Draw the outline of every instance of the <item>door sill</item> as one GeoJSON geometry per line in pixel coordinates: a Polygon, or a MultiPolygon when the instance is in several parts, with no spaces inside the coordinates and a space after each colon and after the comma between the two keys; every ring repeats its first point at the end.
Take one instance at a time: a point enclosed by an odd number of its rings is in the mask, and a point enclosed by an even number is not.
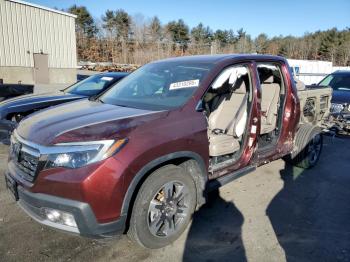
{"type": "Polygon", "coordinates": [[[217,189],[222,186],[227,184],[239,178],[256,170],[256,166],[248,166],[241,169],[228,174],[223,176],[209,181],[208,190],[209,191],[211,191],[217,189]]]}

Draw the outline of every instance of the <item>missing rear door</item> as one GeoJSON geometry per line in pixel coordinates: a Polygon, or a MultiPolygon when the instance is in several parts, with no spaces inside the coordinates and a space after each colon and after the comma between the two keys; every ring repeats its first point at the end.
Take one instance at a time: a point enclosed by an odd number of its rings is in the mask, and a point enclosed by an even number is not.
{"type": "Polygon", "coordinates": [[[261,149],[274,146],[277,143],[281,129],[282,121],[283,106],[286,92],[284,80],[280,65],[272,63],[257,63],[257,69],[260,82],[261,90],[261,120],[260,133],[258,143],[259,149],[261,149]]]}

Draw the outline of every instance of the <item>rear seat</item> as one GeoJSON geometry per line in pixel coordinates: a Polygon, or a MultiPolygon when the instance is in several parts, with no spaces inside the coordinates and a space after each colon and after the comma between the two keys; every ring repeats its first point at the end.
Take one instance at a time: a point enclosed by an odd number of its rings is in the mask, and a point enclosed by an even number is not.
{"type": "Polygon", "coordinates": [[[261,117],[261,134],[266,134],[272,132],[276,127],[277,121],[278,107],[280,91],[281,88],[279,84],[274,83],[274,77],[270,76],[262,83],[261,88],[262,92],[261,105],[262,116],[261,117]]]}

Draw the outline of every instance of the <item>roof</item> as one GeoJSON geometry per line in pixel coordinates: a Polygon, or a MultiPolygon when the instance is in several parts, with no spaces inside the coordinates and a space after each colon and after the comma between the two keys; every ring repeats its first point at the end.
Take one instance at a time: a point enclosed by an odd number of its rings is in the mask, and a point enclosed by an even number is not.
{"type": "Polygon", "coordinates": [[[350,70],[338,70],[334,72],[331,74],[345,75],[350,75],[350,70]]]}
{"type": "Polygon", "coordinates": [[[221,54],[217,55],[203,55],[185,56],[170,58],[164,59],[158,61],[167,62],[172,62],[170,61],[179,62],[189,62],[216,63],[221,62],[228,59],[233,60],[231,59],[238,60],[264,60],[281,61],[285,61],[285,58],[278,56],[267,55],[245,54],[221,54]]]}
{"type": "Polygon", "coordinates": [[[101,72],[103,73],[99,73],[99,75],[108,76],[114,77],[117,76],[117,77],[120,76],[125,76],[129,74],[130,73],[124,72],[101,72]]]}
{"type": "Polygon", "coordinates": [[[5,0],[7,1],[32,7],[37,8],[48,11],[59,14],[72,17],[75,18],[77,18],[77,16],[73,14],[69,13],[54,9],[50,8],[35,4],[19,0],[5,0]]]}

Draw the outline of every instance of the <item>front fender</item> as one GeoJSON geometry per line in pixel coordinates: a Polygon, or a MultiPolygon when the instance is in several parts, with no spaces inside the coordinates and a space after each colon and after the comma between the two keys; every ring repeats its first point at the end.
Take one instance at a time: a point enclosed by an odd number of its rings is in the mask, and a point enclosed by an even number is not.
{"type": "Polygon", "coordinates": [[[198,154],[194,152],[188,151],[179,151],[162,156],[151,161],[141,168],[134,177],[129,185],[124,198],[121,213],[122,216],[128,214],[130,205],[133,201],[135,196],[136,196],[136,192],[139,188],[141,183],[149,173],[153,169],[171,160],[183,158],[187,158],[192,159],[196,161],[201,171],[203,179],[204,180],[203,185],[205,185],[206,180],[208,176],[207,175],[206,166],[204,161],[202,157],[198,154]]]}

